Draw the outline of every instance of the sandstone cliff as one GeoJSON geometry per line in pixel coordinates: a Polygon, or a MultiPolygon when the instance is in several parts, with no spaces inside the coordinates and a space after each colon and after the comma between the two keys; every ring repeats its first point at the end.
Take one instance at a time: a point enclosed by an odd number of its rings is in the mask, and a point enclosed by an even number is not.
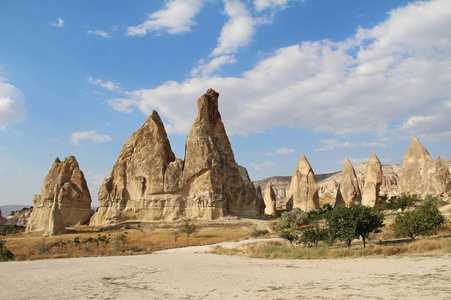
{"type": "Polygon", "coordinates": [[[74,156],[71,156],[61,161],[57,158],[53,164],[44,181],[40,195],[34,195],[33,199],[34,205],[33,210],[27,224],[27,232],[45,230],[49,223],[49,219],[54,201],[55,195],[55,185],[58,185],[58,200],[59,206],[64,222],[64,226],[73,226],[87,223],[91,215],[91,198],[87,184],[83,174],[74,156]]]}
{"type": "Polygon", "coordinates": [[[193,218],[216,219],[228,214],[256,217],[260,215],[264,206],[262,198],[250,181],[246,169],[237,164],[218,109],[218,93],[211,89],[197,101],[198,113],[186,141],[184,161],[174,157],[164,126],[157,112],[153,111],[142,127],[128,138],[111,173],[104,181],[99,191],[99,208],[89,224],[94,225],[112,224],[128,220],[173,220],[186,217],[193,218]]]}

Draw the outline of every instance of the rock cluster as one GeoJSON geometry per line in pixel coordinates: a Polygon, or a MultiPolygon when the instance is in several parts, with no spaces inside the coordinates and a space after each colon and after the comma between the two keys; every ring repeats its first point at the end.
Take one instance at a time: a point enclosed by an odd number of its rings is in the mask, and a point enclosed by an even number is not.
{"type": "Polygon", "coordinates": [[[365,181],[364,186],[362,192],[362,204],[368,206],[373,207],[379,205],[379,197],[380,187],[382,183],[383,178],[382,171],[382,167],[380,161],[374,152],[371,152],[370,157],[366,165],[365,176],[365,181]]]}
{"type": "Polygon", "coordinates": [[[404,158],[401,174],[399,180],[399,193],[404,193],[417,194],[423,196],[428,194],[437,195],[451,195],[451,176],[448,168],[441,158],[438,155],[436,161],[433,160],[429,153],[416,137],[413,138],[404,158]]]}
{"type": "Polygon", "coordinates": [[[91,215],[91,198],[87,184],[82,171],[80,169],[77,161],[73,155],[61,161],[57,157],[51,168],[44,180],[43,186],[40,195],[34,195],[33,199],[34,205],[33,210],[27,224],[27,232],[47,230],[55,198],[57,196],[59,208],[63,218],[65,226],[73,226],[88,223],[91,215]],[[54,189],[57,184],[58,190],[54,189]]]}
{"type": "Polygon", "coordinates": [[[175,157],[173,153],[163,124],[157,112],[153,111],[143,126],[126,140],[118,159],[110,174],[104,181],[99,191],[99,208],[89,224],[96,225],[113,224],[127,220],[173,220],[186,217],[191,218],[216,219],[228,214],[243,216],[258,217],[264,210],[264,201],[251,182],[245,168],[237,164],[218,109],[218,93],[210,89],[197,101],[198,113],[186,141],[184,161],[175,157]]]}
{"type": "Polygon", "coordinates": [[[290,194],[292,198],[293,204],[293,208],[298,208],[306,212],[319,209],[319,204],[318,187],[316,181],[315,176],[311,167],[304,154],[302,154],[299,160],[296,168],[292,177],[290,187],[290,194]]]}
{"type": "Polygon", "coordinates": [[[362,199],[358,181],[356,176],[355,171],[349,159],[346,159],[344,166],[342,171],[341,178],[337,192],[335,206],[344,205],[348,206],[352,203],[361,203],[362,199]]]}

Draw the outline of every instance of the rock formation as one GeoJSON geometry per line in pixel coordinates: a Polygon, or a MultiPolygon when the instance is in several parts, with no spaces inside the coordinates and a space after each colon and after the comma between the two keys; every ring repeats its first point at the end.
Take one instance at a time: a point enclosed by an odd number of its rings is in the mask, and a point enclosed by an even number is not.
{"type": "Polygon", "coordinates": [[[7,219],[4,220],[3,216],[2,218],[2,212],[0,208],[0,225],[3,225],[5,220],[7,219]]]}
{"type": "Polygon", "coordinates": [[[319,205],[318,188],[316,181],[315,176],[311,167],[304,154],[302,154],[300,158],[291,180],[290,189],[290,194],[293,199],[293,208],[299,208],[305,212],[313,210],[319,209],[319,205]]]}
{"type": "Polygon", "coordinates": [[[430,186],[429,192],[435,195],[444,196],[451,196],[451,173],[449,169],[445,163],[438,154],[435,163],[435,172],[433,173],[432,182],[430,186]]]}
{"type": "Polygon", "coordinates": [[[399,193],[404,193],[417,194],[421,196],[424,196],[428,194],[437,195],[449,195],[451,192],[451,178],[449,169],[440,157],[439,155],[435,161],[433,160],[429,153],[416,137],[413,138],[404,158],[402,170],[399,180],[399,193]]]}
{"type": "Polygon", "coordinates": [[[335,206],[344,205],[348,206],[352,203],[361,203],[361,194],[357,178],[353,167],[349,159],[347,158],[342,171],[341,178],[337,193],[336,199],[335,206]]]}
{"type": "Polygon", "coordinates": [[[14,226],[27,226],[28,221],[31,215],[33,209],[34,208],[30,207],[29,208],[25,207],[20,210],[14,211],[12,211],[10,215],[6,217],[5,225],[14,226]]]}
{"type": "Polygon", "coordinates": [[[44,236],[51,236],[58,235],[65,232],[65,228],[62,214],[59,208],[58,199],[58,194],[60,190],[58,186],[58,184],[55,185],[54,194],[55,194],[54,199],[49,218],[49,222],[48,226],[45,231],[44,236]]]}
{"type": "Polygon", "coordinates": [[[265,189],[264,196],[264,202],[266,206],[265,209],[265,214],[268,215],[276,215],[277,211],[276,206],[276,196],[273,188],[271,182],[268,182],[265,189]]]}
{"type": "Polygon", "coordinates": [[[112,224],[128,220],[171,220],[188,217],[193,218],[215,219],[230,214],[255,217],[261,214],[263,201],[250,181],[246,169],[235,162],[234,155],[218,110],[218,94],[210,88],[206,94],[198,99],[198,114],[187,138],[184,161],[174,157],[164,126],[157,112],[153,111],[143,126],[126,140],[118,159],[109,176],[104,181],[99,191],[99,210],[91,219],[91,225],[112,224]]]}
{"type": "Polygon", "coordinates": [[[35,194],[33,198],[34,206],[27,225],[27,232],[45,230],[49,223],[49,219],[55,197],[55,185],[58,185],[59,189],[57,194],[58,198],[59,206],[66,227],[84,224],[89,221],[91,214],[91,198],[87,184],[83,174],[74,156],[71,156],[61,161],[57,158],[53,164],[44,181],[40,196],[35,194]]]}
{"type": "Polygon", "coordinates": [[[364,187],[362,193],[362,204],[368,206],[373,207],[379,205],[379,193],[383,178],[382,173],[382,167],[380,162],[378,158],[373,151],[371,153],[368,162],[366,165],[365,176],[365,182],[364,187]]]}

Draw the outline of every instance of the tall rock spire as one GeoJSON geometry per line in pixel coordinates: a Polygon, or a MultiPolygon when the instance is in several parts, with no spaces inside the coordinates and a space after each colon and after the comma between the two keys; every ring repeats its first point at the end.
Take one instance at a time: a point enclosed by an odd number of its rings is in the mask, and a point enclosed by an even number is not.
{"type": "Polygon", "coordinates": [[[266,215],[276,215],[277,211],[276,206],[276,196],[274,190],[272,186],[271,181],[269,181],[266,186],[265,189],[264,194],[265,212],[266,215]]]}
{"type": "Polygon", "coordinates": [[[362,198],[355,171],[349,159],[347,158],[344,165],[342,172],[340,181],[337,193],[336,198],[335,206],[342,205],[350,206],[351,203],[361,203],[362,198]]]}
{"type": "Polygon", "coordinates": [[[305,212],[317,209],[319,209],[319,203],[318,188],[315,176],[311,167],[304,154],[302,154],[299,160],[296,168],[292,177],[290,187],[290,191],[293,203],[293,208],[299,208],[305,212]]]}
{"type": "Polygon", "coordinates": [[[382,183],[383,176],[382,175],[382,167],[380,161],[374,152],[371,152],[369,159],[366,165],[365,174],[365,183],[363,188],[362,197],[362,204],[368,206],[373,207],[379,205],[379,195],[380,187],[382,183]]]}

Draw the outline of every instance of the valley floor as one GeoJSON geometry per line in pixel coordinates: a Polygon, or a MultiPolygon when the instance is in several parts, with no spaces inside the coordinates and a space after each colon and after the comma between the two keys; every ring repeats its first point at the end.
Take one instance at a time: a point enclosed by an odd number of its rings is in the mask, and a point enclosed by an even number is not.
{"type": "Polygon", "coordinates": [[[202,253],[209,250],[211,245],[167,250],[148,255],[57,259],[32,261],[4,262],[0,264],[0,299],[203,299],[451,299],[451,255],[390,257],[380,258],[294,260],[275,260],[259,259],[202,253]]]}

